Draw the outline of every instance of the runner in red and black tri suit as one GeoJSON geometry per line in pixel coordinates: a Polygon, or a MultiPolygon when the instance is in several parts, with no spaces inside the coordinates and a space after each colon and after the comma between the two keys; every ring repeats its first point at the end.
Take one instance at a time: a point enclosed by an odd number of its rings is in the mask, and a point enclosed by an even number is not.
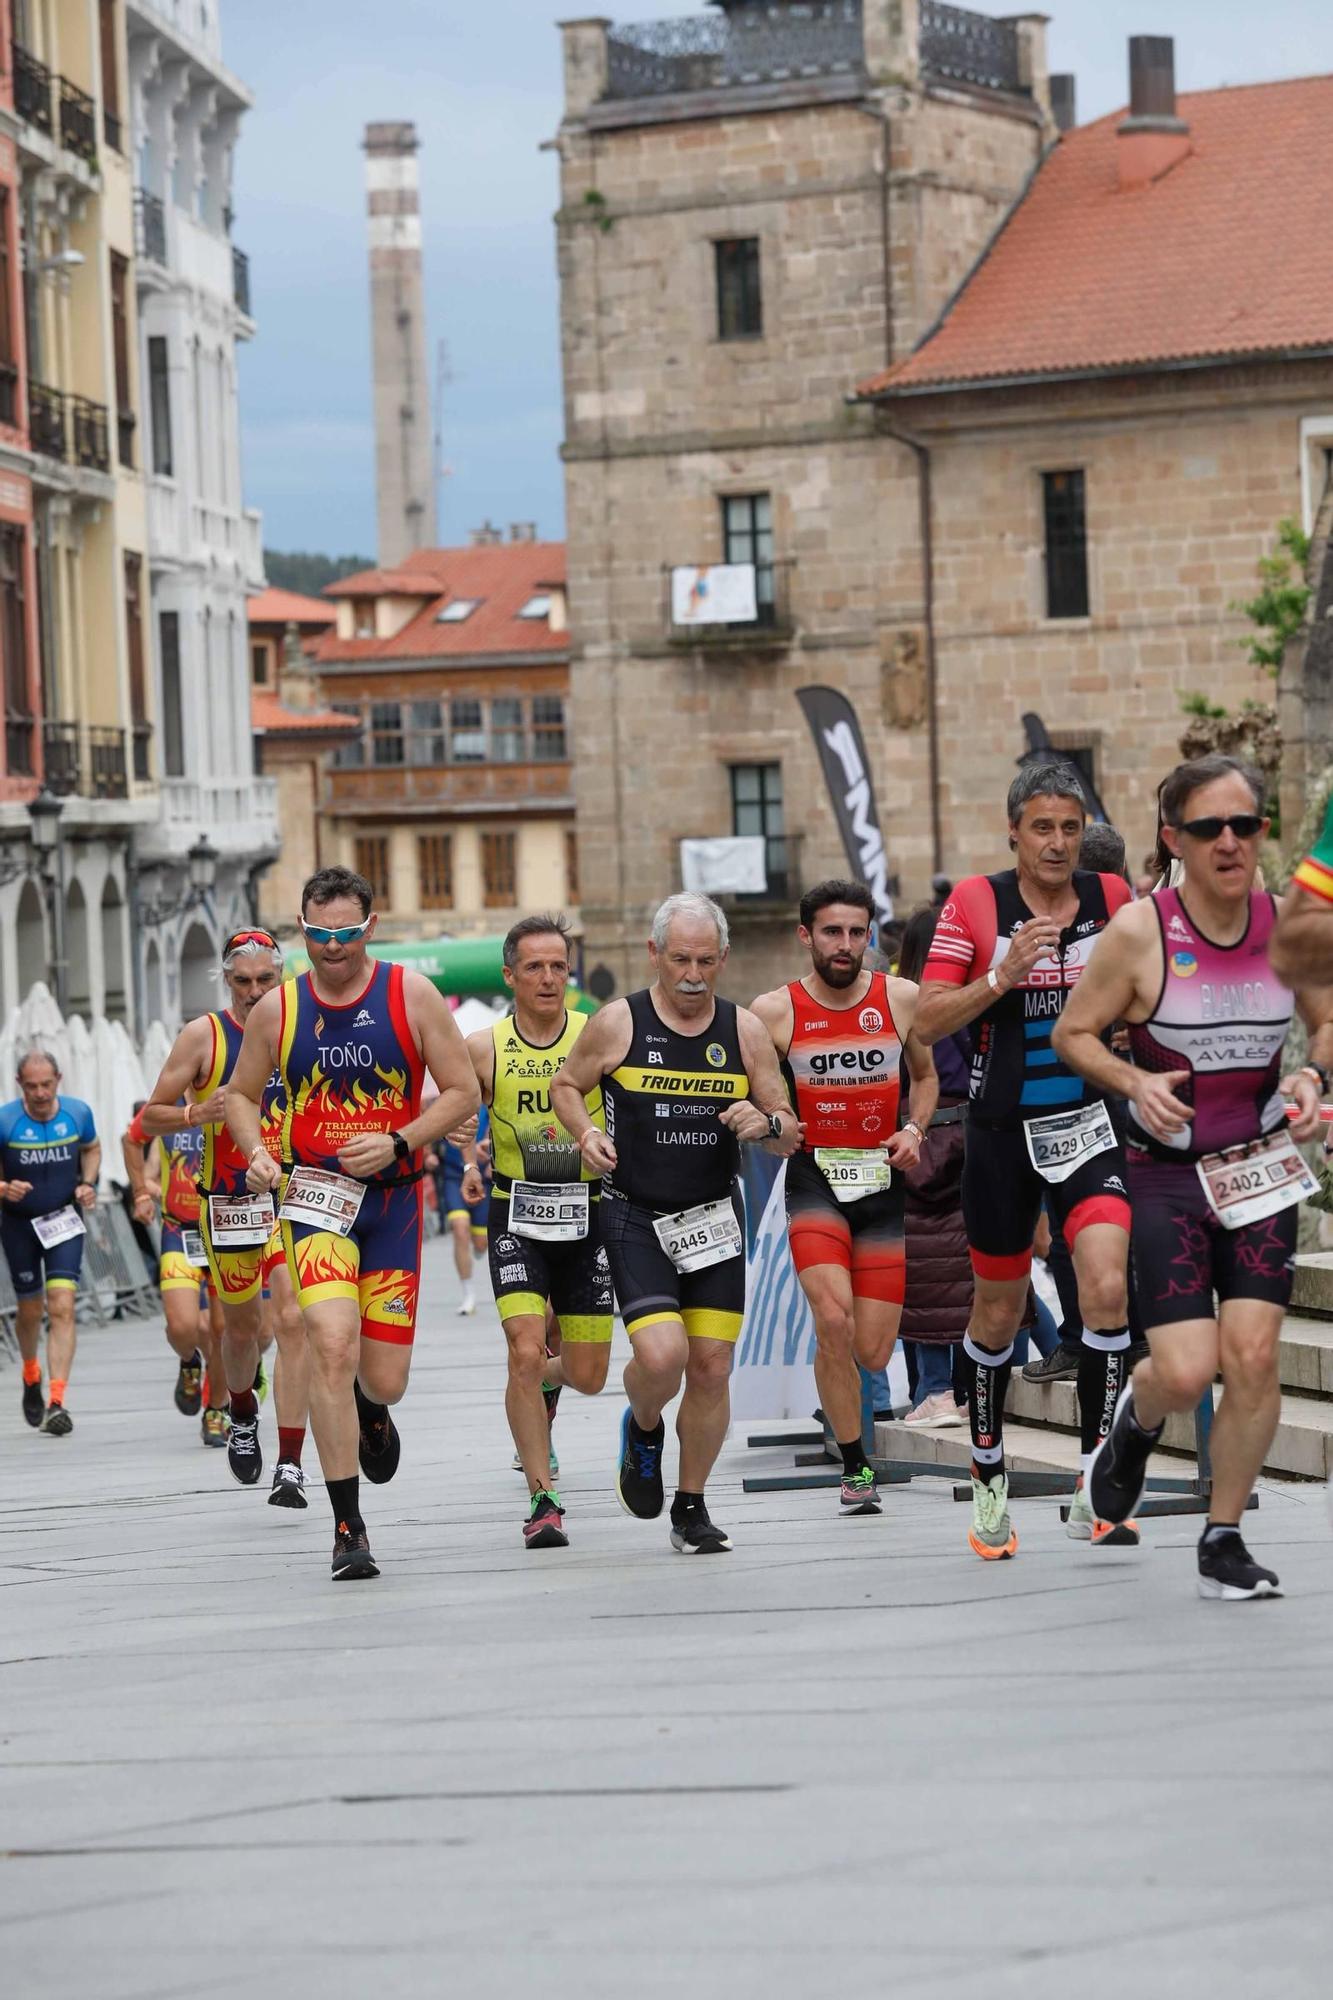
{"type": "Polygon", "coordinates": [[[839,1506],[846,1513],[878,1513],[881,1501],[863,1445],[858,1362],[872,1372],[886,1366],[894,1346],[904,1298],[904,1171],[915,1163],[939,1094],[933,1062],[912,1032],[918,989],[910,982],[862,969],[875,907],[867,885],[831,879],[808,891],[801,900],[798,936],[810,954],[811,970],[802,978],[758,997],[753,1005],[786,1068],[802,1130],[801,1149],[786,1164],[785,1194],[791,1254],[816,1322],[815,1374],[822,1406],[845,1461],[839,1506]],[[911,1079],[911,1115],[899,1130],[900,1065],[905,1053],[911,1079]]]}
{"type": "MultiPolygon", "coordinates": [[[[1078,776],[1070,767],[1050,763],[1025,766],[1008,791],[1009,840],[1016,868],[960,882],[941,912],[922,982],[916,1031],[927,1044],[967,1026],[975,1042],[961,1201],[975,1275],[974,1311],[963,1346],[972,1432],[974,1513],[970,1545],[986,1561],[1012,1556],[1018,1545],[1008,1515],[1003,1443],[1003,1405],[1031,1267],[1033,1233],[1046,1199],[1073,1252],[1083,1322],[1078,1378],[1083,1468],[1110,1423],[1129,1345],[1126,1273],[1130,1218],[1124,1161],[1103,1096],[1063,1064],[1051,1044],[1051,1032],[1100,932],[1131,893],[1123,879],[1076,869],[1087,812],[1078,776]]],[[[1080,1475],[1069,1517],[1070,1535],[1095,1541],[1137,1541],[1132,1523],[1112,1530],[1093,1520],[1080,1475]]]]}

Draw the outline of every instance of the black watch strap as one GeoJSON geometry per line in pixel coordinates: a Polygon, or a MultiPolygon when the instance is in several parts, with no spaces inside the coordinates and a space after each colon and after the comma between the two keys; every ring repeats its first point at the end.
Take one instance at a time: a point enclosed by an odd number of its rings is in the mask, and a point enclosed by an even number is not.
{"type": "Polygon", "coordinates": [[[775,1140],[781,1138],[783,1126],[780,1113],[770,1113],[768,1117],[769,1129],[769,1137],[775,1140]]]}
{"type": "Polygon", "coordinates": [[[410,1148],[401,1132],[393,1132],[392,1141],[395,1157],[399,1160],[408,1160],[410,1153],[410,1148]]]}
{"type": "Polygon", "coordinates": [[[1327,1094],[1330,1086],[1330,1072],[1326,1067],[1307,1058],[1303,1067],[1315,1075],[1319,1079],[1322,1093],[1327,1094]]]}

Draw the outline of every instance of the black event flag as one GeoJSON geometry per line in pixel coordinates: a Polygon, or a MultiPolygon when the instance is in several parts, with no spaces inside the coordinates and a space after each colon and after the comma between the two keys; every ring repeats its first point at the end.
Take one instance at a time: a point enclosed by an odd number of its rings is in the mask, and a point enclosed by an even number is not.
{"type": "Polygon", "coordinates": [[[888,884],[889,873],[867,754],[855,711],[842,694],[826,686],[808,686],[795,691],[815,742],[843,843],[854,875],[868,884],[874,899],[879,925],[892,921],[895,908],[888,884]]]}

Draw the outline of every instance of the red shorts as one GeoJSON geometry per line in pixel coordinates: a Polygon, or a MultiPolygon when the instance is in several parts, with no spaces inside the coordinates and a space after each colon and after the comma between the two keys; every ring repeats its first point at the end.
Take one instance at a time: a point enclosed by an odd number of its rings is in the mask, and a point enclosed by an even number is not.
{"type": "Polygon", "coordinates": [[[818,1265],[837,1265],[851,1274],[853,1297],[901,1305],[905,1296],[904,1183],[896,1174],[887,1190],[841,1204],[811,1154],[800,1152],[787,1161],[785,1195],[791,1253],[798,1274],[818,1265]]]}

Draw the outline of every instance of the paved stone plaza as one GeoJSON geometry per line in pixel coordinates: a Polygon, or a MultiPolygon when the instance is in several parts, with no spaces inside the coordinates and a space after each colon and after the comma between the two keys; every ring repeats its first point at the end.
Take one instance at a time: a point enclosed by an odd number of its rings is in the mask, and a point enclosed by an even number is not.
{"type": "Polygon", "coordinates": [[[1333,1543],[1320,1487],[1266,1487],[1252,1537],[1289,1589],[1283,1602],[1220,1606],[1195,1598],[1190,1521],[1153,1523],[1140,1555],[1067,1543],[1052,1502],[1019,1503],[1020,1559],[987,1570],[966,1550],[966,1515],[942,1480],[892,1490],[884,1519],[838,1520],[831,1493],[742,1496],[741,1475],[780,1455],[727,1448],[711,1503],[736,1553],[700,1564],[673,1555],[664,1528],[625,1518],[609,1484],[621,1401],[563,1402],[557,1430],[572,1549],[528,1555],[502,1406],[502,1345],[492,1309],[457,1320],[445,1249],[433,1244],[399,1480],[365,1502],[381,1581],[342,1589],[329,1583],[330,1518],[319,1486],[306,1515],[283,1514],[237,1486],[170,1404],[174,1366],[156,1323],[88,1331],[72,1378],[73,1437],[41,1438],[21,1423],[16,1369],[0,1375],[1,1959],[5,1995],[147,2000],[238,1992],[348,2000],[370,1995],[797,1996],[866,1981],[902,2000],[961,1990],[1004,1996],[1323,1996],[1330,1990],[1328,1661],[1333,1640],[1333,1543]]]}

